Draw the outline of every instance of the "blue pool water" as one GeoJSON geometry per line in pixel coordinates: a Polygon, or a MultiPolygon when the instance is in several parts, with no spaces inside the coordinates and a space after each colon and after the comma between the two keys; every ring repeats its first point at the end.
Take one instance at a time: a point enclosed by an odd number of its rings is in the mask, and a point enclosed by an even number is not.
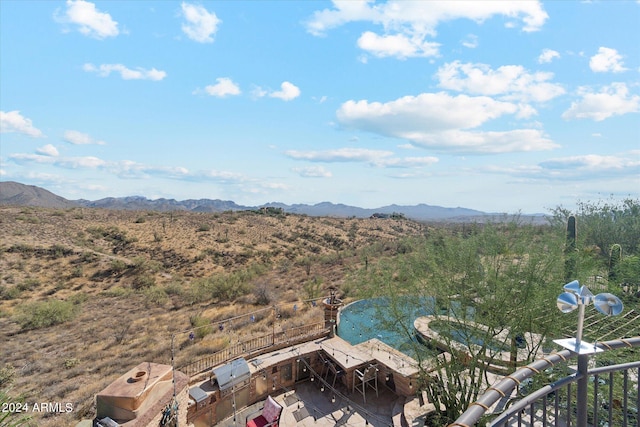
{"type": "Polygon", "coordinates": [[[433,298],[405,298],[392,300],[382,297],[356,301],[341,310],[337,331],[338,335],[353,345],[358,344],[373,338],[377,338],[390,346],[413,357],[418,346],[414,334],[414,328],[413,323],[416,318],[427,315],[432,314],[433,298]]]}
{"type": "MultiPolygon", "coordinates": [[[[373,338],[377,338],[392,347],[412,357],[416,357],[416,351],[427,351],[416,338],[414,332],[414,320],[422,316],[433,315],[436,309],[434,297],[411,297],[390,299],[383,297],[357,301],[343,308],[340,313],[340,317],[336,333],[351,344],[355,345],[373,338]]],[[[482,344],[482,339],[473,333],[473,329],[464,327],[460,330],[450,329],[446,330],[453,339],[465,345],[469,343],[482,344]]],[[[489,347],[497,351],[504,351],[504,346],[500,343],[490,343],[489,347]]],[[[473,308],[467,308],[467,318],[473,318],[473,308]]],[[[459,312],[460,306],[454,306],[454,310],[459,312]]],[[[447,314],[446,309],[439,314],[447,314]]],[[[444,332],[438,329],[433,329],[440,333],[444,332]]]]}

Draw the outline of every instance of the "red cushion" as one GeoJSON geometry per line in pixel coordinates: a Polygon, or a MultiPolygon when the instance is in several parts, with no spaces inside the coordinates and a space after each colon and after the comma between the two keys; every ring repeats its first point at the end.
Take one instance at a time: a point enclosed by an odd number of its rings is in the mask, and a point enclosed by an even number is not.
{"type": "Polygon", "coordinates": [[[283,408],[269,395],[264,406],[262,414],[267,421],[268,422],[272,422],[277,421],[283,408]]]}
{"type": "Polygon", "coordinates": [[[261,415],[249,421],[246,423],[246,427],[263,427],[269,422],[261,415]]]}

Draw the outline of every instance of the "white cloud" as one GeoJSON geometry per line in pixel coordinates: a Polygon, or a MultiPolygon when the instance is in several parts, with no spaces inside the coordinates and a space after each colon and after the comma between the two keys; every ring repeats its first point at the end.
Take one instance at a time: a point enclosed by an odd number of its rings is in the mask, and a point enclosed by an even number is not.
{"type": "Polygon", "coordinates": [[[37,153],[43,155],[55,157],[59,155],[59,153],[55,146],[52,145],[52,144],[48,144],[44,146],[37,149],[36,150],[37,153]]]}
{"type": "Polygon", "coordinates": [[[479,44],[477,35],[469,34],[461,43],[463,46],[472,49],[477,48],[479,44]]]}
{"type": "Polygon", "coordinates": [[[146,80],[159,81],[164,79],[168,74],[164,71],[158,70],[154,68],[147,70],[140,67],[133,69],[128,68],[121,64],[102,64],[98,67],[90,63],[85,63],[82,69],[87,72],[94,72],[103,77],[107,77],[113,72],[120,73],[121,78],[125,80],[146,80]]]}
{"type": "Polygon", "coordinates": [[[338,1],[333,0],[333,5],[335,9],[326,9],[314,12],[313,17],[306,23],[307,31],[316,36],[321,36],[325,34],[327,30],[338,27],[347,23],[355,21],[367,20],[368,21],[379,22],[381,13],[373,8],[369,7],[370,1],[366,0],[338,1]]]}
{"type": "Polygon", "coordinates": [[[502,66],[494,70],[486,64],[461,63],[459,60],[446,64],[439,68],[436,74],[440,87],[447,89],[474,94],[494,96],[499,95],[504,100],[517,100],[524,101],[545,102],[565,93],[564,89],[561,85],[548,82],[555,76],[550,72],[541,72],[529,73],[523,66],[511,65],[502,66]]]}
{"type": "Polygon", "coordinates": [[[251,96],[254,98],[260,98],[266,96],[268,93],[269,92],[259,86],[254,86],[251,91],[251,96]]]}
{"type": "Polygon", "coordinates": [[[553,59],[558,58],[560,58],[560,54],[556,51],[551,49],[543,49],[542,53],[539,55],[538,59],[538,63],[550,63],[553,59]]]}
{"type": "Polygon", "coordinates": [[[399,158],[393,157],[393,152],[389,151],[352,148],[340,148],[340,149],[320,151],[305,151],[291,150],[284,153],[289,157],[298,160],[303,160],[315,162],[326,162],[330,163],[337,162],[357,162],[366,163],[372,166],[379,167],[390,167],[407,168],[428,166],[439,161],[434,157],[413,157],[399,158]]]}
{"type": "Polygon", "coordinates": [[[603,87],[599,93],[595,93],[589,87],[580,87],[577,94],[582,98],[580,100],[572,103],[571,107],[562,114],[562,118],[566,120],[573,119],[591,119],[597,121],[601,121],[616,115],[621,115],[629,113],[636,113],[640,111],[640,95],[631,95],[625,83],[612,83],[611,85],[603,87]]]}
{"type": "MultiPolygon", "coordinates": [[[[94,156],[74,157],[59,157],[55,147],[48,145],[36,150],[36,153],[14,153],[9,155],[8,159],[17,164],[23,165],[36,164],[44,164],[65,169],[84,170],[97,170],[125,179],[145,179],[152,176],[189,182],[215,182],[221,184],[229,184],[236,185],[250,181],[245,175],[229,171],[207,170],[192,172],[186,168],[178,166],[162,166],[150,165],[129,160],[107,161],[94,156]]],[[[260,181],[260,185],[265,187],[272,184],[260,181]]]]}
{"type": "Polygon", "coordinates": [[[21,133],[33,137],[43,137],[43,132],[34,127],[31,120],[21,115],[18,110],[8,112],[0,111],[0,133],[7,133],[12,132],[21,133]]]}
{"type": "Polygon", "coordinates": [[[305,151],[291,150],[284,152],[287,156],[297,160],[304,160],[318,162],[376,162],[380,159],[392,156],[394,152],[388,151],[374,150],[355,148],[340,148],[340,149],[320,151],[305,151]]]}
{"type": "Polygon", "coordinates": [[[632,151],[613,155],[602,155],[590,154],[553,158],[534,165],[503,166],[493,165],[482,167],[482,172],[508,175],[513,178],[524,179],[528,181],[571,182],[587,181],[601,183],[608,179],[631,179],[637,181],[640,174],[640,153],[632,151]]]}
{"type": "Polygon", "coordinates": [[[239,86],[233,82],[230,78],[222,77],[216,79],[217,83],[214,85],[209,85],[205,87],[205,92],[209,95],[217,97],[225,97],[229,95],[239,95],[241,92],[239,86]]]}
{"type": "Polygon", "coordinates": [[[403,34],[385,35],[378,35],[370,31],[363,33],[357,41],[358,47],[368,52],[377,57],[396,57],[400,59],[404,59],[410,57],[416,57],[437,56],[440,43],[427,42],[418,38],[410,38],[403,34]]]}
{"type": "Polygon", "coordinates": [[[82,133],[78,131],[72,130],[64,131],[63,140],[69,143],[76,145],[87,145],[91,144],[100,145],[104,145],[107,144],[103,141],[95,140],[88,135],[89,134],[82,133]]]}
{"type": "Polygon", "coordinates": [[[58,22],[66,24],[73,24],[78,26],[78,31],[84,35],[99,39],[103,39],[109,37],[114,37],[119,34],[118,23],[111,18],[110,14],[99,11],[93,3],[82,0],[67,0],[66,5],[66,11],[61,15],[58,10],[54,16],[58,22]]]}
{"type": "Polygon", "coordinates": [[[541,131],[533,129],[519,129],[500,132],[471,132],[470,129],[476,128],[491,120],[496,119],[506,114],[519,114],[523,109],[515,104],[496,100],[485,96],[472,97],[465,95],[452,96],[443,92],[438,93],[424,93],[417,96],[408,96],[386,103],[351,100],[343,103],[337,112],[337,118],[343,126],[410,141],[416,145],[447,151],[477,153],[496,153],[520,151],[549,150],[558,146],[545,137],[541,131]]]}
{"type": "Polygon", "coordinates": [[[313,166],[309,167],[293,168],[292,171],[298,174],[302,177],[323,178],[328,178],[332,177],[332,173],[321,166],[313,166]]]}
{"type": "Polygon", "coordinates": [[[549,178],[567,180],[587,180],[602,179],[614,177],[629,177],[636,180],[640,172],[640,158],[632,153],[627,153],[630,155],[599,155],[591,154],[551,159],[540,163],[542,179],[549,178]]]}
{"type": "Polygon", "coordinates": [[[589,65],[592,71],[597,72],[612,72],[616,73],[623,72],[627,70],[624,66],[621,55],[617,51],[617,50],[605,47],[600,47],[597,54],[591,57],[590,60],[589,65]]]}
{"type": "Polygon", "coordinates": [[[465,95],[451,96],[443,91],[438,93],[423,93],[416,96],[407,96],[386,103],[350,100],[342,104],[337,113],[338,119],[343,125],[360,129],[364,128],[377,133],[385,133],[390,136],[398,136],[402,134],[420,133],[428,130],[435,131],[463,128],[475,128],[489,120],[497,118],[505,114],[514,114],[517,110],[517,105],[510,103],[497,101],[489,97],[472,97],[465,95]]]}
{"type": "Polygon", "coordinates": [[[203,6],[185,3],[183,2],[181,6],[183,16],[186,22],[182,24],[182,31],[192,40],[202,43],[212,43],[214,40],[213,36],[218,31],[218,26],[222,21],[217,17],[215,13],[207,11],[203,6]]]}
{"type": "Polygon", "coordinates": [[[386,28],[410,27],[413,33],[435,34],[435,29],[440,23],[457,19],[468,19],[478,22],[482,22],[496,15],[500,15],[510,18],[520,19],[524,24],[523,31],[536,31],[540,29],[548,17],[540,1],[518,2],[480,2],[473,0],[449,2],[445,1],[435,2],[423,2],[389,1],[381,3],[375,3],[369,0],[361,0],[343,1],[333,0],[334,9],[326,9],[314,12],[312,19],[307,22],[307,30],[314,35],[323,35],[328,30],[351,22],[362,21],[369,21],[377,24],[381,24],[386,28]]]}
{"type": "MultiPolygon", "coordinates": [[[[361,48],[377,56],[395,56],[401,58],[412,56],[428,56],[437,55],[437,44],[425,41],[427,37],[435,37],[437,26],[443,22],[459,19],[469,19],[480,23],[495,16],[522,21],[522,29],[526,32],[539,30],[548,17],[539,1],[516,2],[442,1],[425,1],[411,2],[394,0],[380,3],[366,0],[350,1],[342,1],[334,0],[332,9],[317,10],[306,24],[308,33],[321,37],[329,30],[353,22],[364,21],[383,27],[381,35],[368,31],[362,34],[358,42],[361,48]]],[[[514,26],[512,21],[507,26],[514,26]]]]}
{"type": "Polygon", "coordinates": [[[96,169],[107,165],[107,162],[96,157],[91,156],[81,157],[55,157],[48,155],[21,153],[10,154],[9,158],[17,163],[31,163],[48,164],[69,169],[96,169]]]}
{"type": "Polygon", "coordinates": [[[281,91],[274,91],[269,94],[270,97],[277,98],[281,99],[285,101],[289,101],[294,99],[298,97],[301,93],[299,88],[293,84],[287,81],[286,81],[281,84],[281,91]]]}
{"type": "Polygon", "coordinates": [[[436,157],[428,156],[421,157],[414,157],[394,158],[386,159],[382,160],[374,164],[377,166],[391,168],[417,168],[431,165],[438,162],[440,160],[436,157]]]}

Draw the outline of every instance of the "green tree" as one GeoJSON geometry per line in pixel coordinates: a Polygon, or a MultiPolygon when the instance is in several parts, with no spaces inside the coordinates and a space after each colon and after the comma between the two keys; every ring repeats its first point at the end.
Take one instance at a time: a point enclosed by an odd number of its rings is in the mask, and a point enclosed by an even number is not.
{"type": "Polygon", "coordinates": [[[382,261],[359,274],[356,285],[364,296],[386,296],[390,302],[381,310],[380,317],[386,318],[386,326],[406,335],[413,346],[420,370],[420,387],[426,391],[433,404],[447,409],[439,423],[451,422],[472,403],[485,388],[489,367],[497,363],[500,351],[513,351],[516,336],[530,336],[535,332],[541,339],[527,340],[527,358],[532,359],[548,335],[553,333],[557,323],[545,313],[555,316],[555,300],[561,288],[563,273],[563,235],[558,236],[549,229],[521,223],[517,220],[501,224],[480,224],[465,226],[463,230],[436,230],[427,237],[410,243],[413,250],[382,261]],[[413,331],[402,318],[410,305],[424,305],[437,323],[441,341],[450,349],[451,357],[436,358],[420,349],[421,345],[413,339],[413,331]],[[455,350],[461,340],[469,344],[466,351],[455,350]]]}
{"type": "Polygon", "coordinates": [[[576,273],[572,280],[577,279],[582,283],[587,283],[597,277],[609,277],[610,292],[616,293],[620,291],[620,285],[624,285],[624,289],[627,294],[632,287],[627,284],[640,282],[640,276],[634,266],[633,260],[640,255],[640,200],[628,198],[620,201],[611,201],[579,202],[575,214],[562,207],[557,207],[551,210],[551,223],[559,233],[561,227],[565,227],[570,216],[574,214],[580,230],[576,238],[576,249],[573,256],[569,261],[575,263],[576,273]]]}
{"type": "MultiPolygon", "coordinates": [[[[619,244],[624,254],[639,254],[640,248],[640,199],[627,198],[619,201],[613,200],[606,201],[584,202],[578,203],[575,215],[580,227],[577,243],[579,247],[587,247],[592,246],[598,249],[596,254],[607,260],[612,244],[619,244]]],[[[560,206],[551,210],[551,222],[557,226],[564,226],[572,212],[560,206]]]]}

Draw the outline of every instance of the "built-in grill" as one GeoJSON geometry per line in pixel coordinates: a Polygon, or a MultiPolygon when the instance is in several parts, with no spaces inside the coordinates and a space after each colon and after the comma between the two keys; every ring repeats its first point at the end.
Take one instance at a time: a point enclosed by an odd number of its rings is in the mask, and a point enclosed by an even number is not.
{"type": "Polygon", "coordinates": [[[240,358],[212,370],[212,374],[211,381],[213,385],[217,384],[219,388],[221,397],[223,397],[231,393],[249,385],[250,381],[250,372],[248,363],[244,358],[240,358]]]}

